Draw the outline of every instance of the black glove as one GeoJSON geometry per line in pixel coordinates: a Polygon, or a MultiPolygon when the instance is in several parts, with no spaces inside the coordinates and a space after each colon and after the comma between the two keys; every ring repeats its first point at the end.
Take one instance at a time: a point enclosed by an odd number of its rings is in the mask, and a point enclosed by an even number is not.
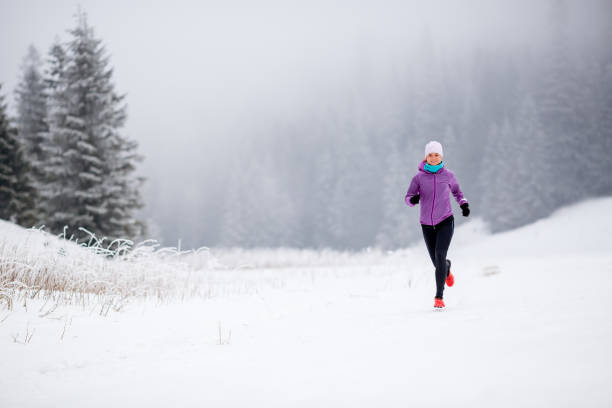
{"type": "Polygon", "coordinates": [[[470,212],[469,205],[467,202],[461,205],[460,206],[460,207],[462,211],[462,215],[466,217],[469,216],[470,212]]]}
{"type": "Polygon", "coordinates": [[[409,200],[410,202],[411,203],[415,205],[418,203],[419,203],[420,198],[420,194],[416,194],[418,195],[411,196],[409,200]]]}

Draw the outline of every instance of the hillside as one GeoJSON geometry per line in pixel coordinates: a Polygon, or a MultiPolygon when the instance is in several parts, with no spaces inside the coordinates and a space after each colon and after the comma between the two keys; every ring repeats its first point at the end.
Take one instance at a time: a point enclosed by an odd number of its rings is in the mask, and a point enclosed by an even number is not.
{"type": "MultiPolygon", "coordinates": [[[[61,406],[232,407],[255,406],[278,407],[466,406],[475,407],[610,406],[612,399],[609,392],[612,331],[606,294],[612,282],[612,198],[602,198],[564,208],[548,218],[516,230],[490,236],[477,218],[457,228],[450,252],[457,284],[445,291],[446,311],[432,311],[434,288],[433,269],[422,244],[391,254],[355,254],[363,260],[304,267],[304,259],[291,263],[292,250],[275,254],[289,267],[195,268],[197,256],[185,263],[215,295],[162,302],[135,297],[120,310],[101,317],[96,308],[65,304],[50,312],[42,299],[27,300],[27,309],[18,303],[12,311],[0,310],[0,405],[10,407],[61,406]]],[[[4,234],[3,241],[15,238],[4,234]]]]}

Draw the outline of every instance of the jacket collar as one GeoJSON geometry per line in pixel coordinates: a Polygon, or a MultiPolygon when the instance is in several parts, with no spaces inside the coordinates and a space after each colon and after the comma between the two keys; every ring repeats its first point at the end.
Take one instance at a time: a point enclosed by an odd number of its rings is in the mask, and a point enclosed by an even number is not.
{"type": "Polygon", "coordinates": [[[437,172],[436,173],[432,173],[424,169],[424,166],[426,162],[426,160],[423,160],[419,165],[418,170],[423,173],[431,175],[435,174],[438,175],[444,172],[445,171],[445,167],[443,167],[437,172]]]}

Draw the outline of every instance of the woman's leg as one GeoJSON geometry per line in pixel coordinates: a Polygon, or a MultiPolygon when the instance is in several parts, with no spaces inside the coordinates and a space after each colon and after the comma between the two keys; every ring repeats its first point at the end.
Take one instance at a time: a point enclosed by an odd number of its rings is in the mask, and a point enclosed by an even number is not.
{"type": "Polygon", "coordinates": [[[450,220],[441,223],[435,228],[436,232],[436,236],[434,261],[436,268],[436,297],[442,298],[448,271],[448,265],[446,258],[447,253],[454,231],[454,220],[452,217],[450,220]]]}
{"type": "Polygon", "coordinates": [[[442,298],[442,294],[444,287],[444,282],[442,282],[442,288],[440,288],[440,285],[437,272],[436,254],[436,250],[438,238],[438,229],[431,226],[426,225],[422,225],[422,229],[427,249],[433,264],[436,269],[436,297],[442,298]]]}
{"type": "Polygon", "coordinates": [[[432,227],[421,224],[424,238],[428,252],[435,268],[436,265],[435,254],[437,231],[432,227]]]}

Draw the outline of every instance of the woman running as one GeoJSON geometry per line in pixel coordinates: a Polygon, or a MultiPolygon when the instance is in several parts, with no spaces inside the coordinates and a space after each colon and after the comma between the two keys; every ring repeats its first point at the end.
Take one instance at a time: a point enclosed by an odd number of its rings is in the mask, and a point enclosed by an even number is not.
{"type": "Polygon", "coordinates": [[[434,303],[435,308],[444,308],[443,294],[445,282],[450,288],[454,283],[454,277],[450,270],[451,264],[450,260],[446,259],[447,253],[454,231],[454,219],[450,202],[449,193],[453,194],[462,211],[462,215],[467,217],[470,212],[468,203],[461,190],[453,172],[444,167],[442,145],[436,141],[430,141],[425,148],[425,159],[420,163],[417,174],[413,177],[405,198],[406,204],[412,207],[420,202],[420,221],[423,234],[428,251],[435,268],[436,286],[436,293],[434,303]]]}

